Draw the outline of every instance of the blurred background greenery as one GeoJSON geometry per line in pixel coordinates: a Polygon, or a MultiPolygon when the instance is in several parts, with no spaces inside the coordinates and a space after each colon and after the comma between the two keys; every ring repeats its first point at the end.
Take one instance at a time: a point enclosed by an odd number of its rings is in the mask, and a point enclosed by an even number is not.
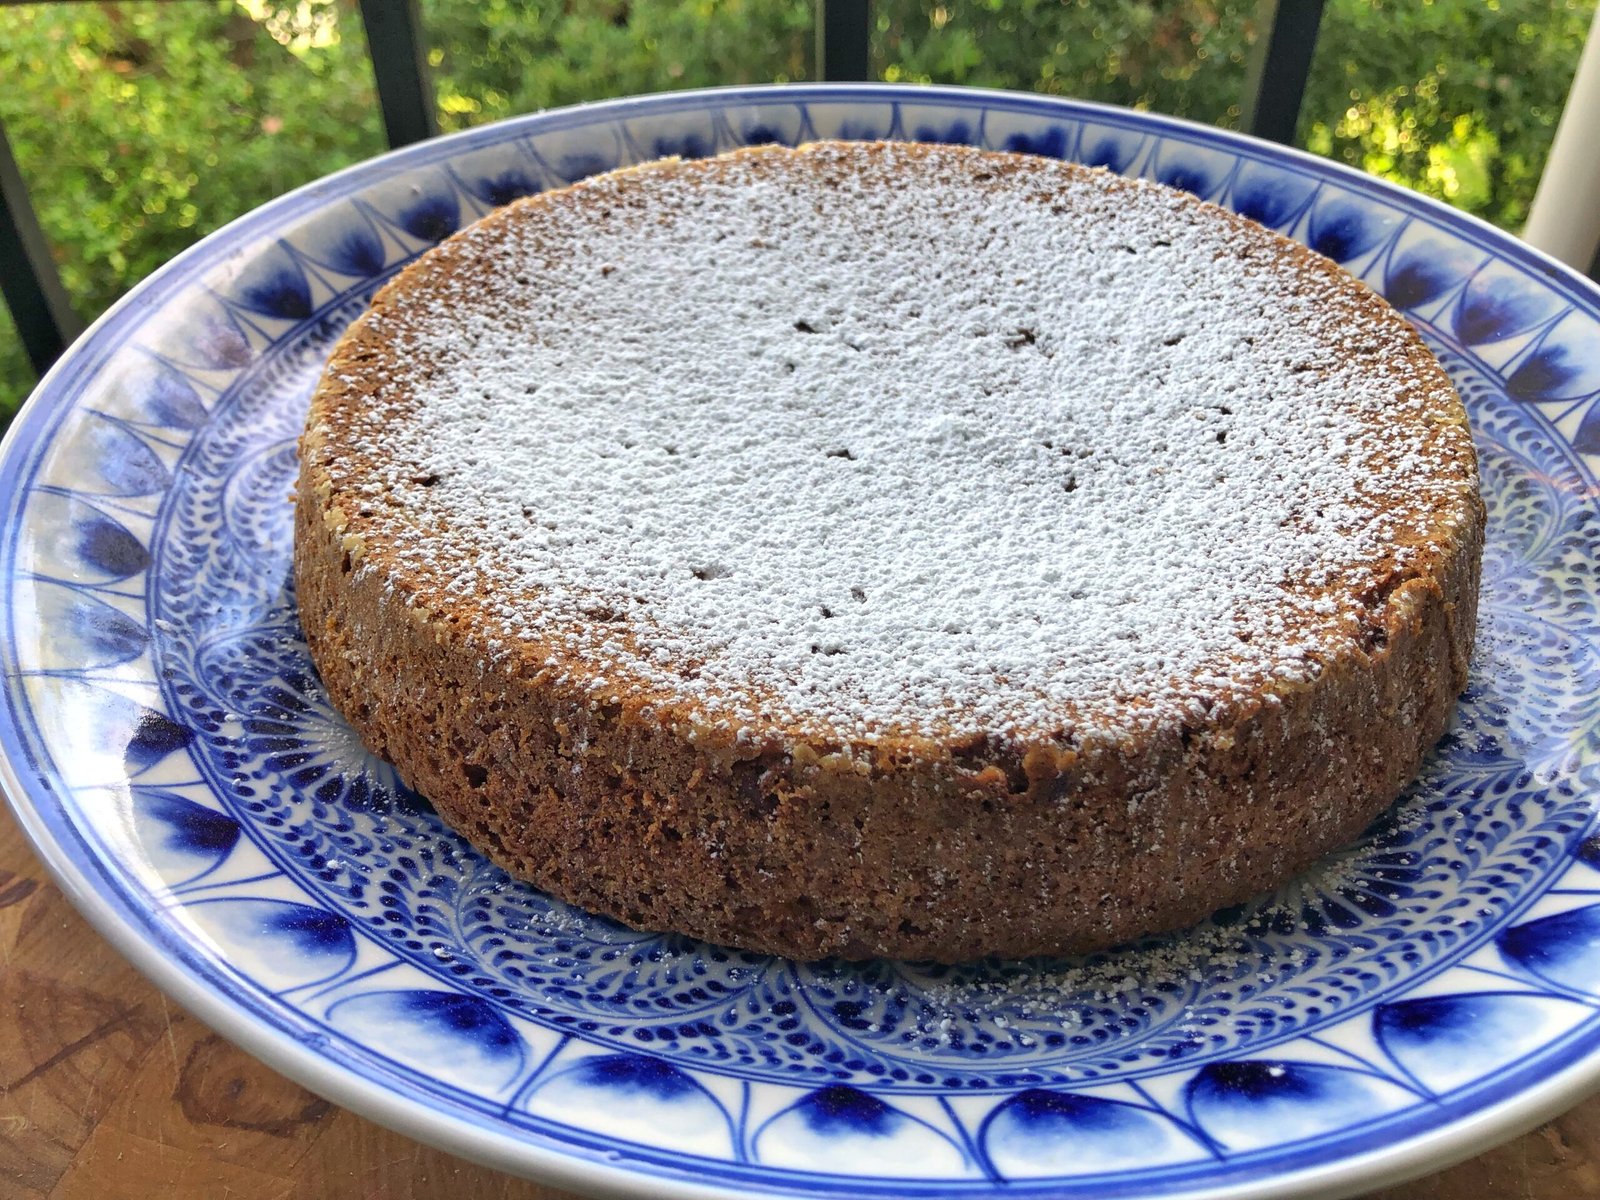
{"type": "MultiPolygon", "coordinates": [[[[277,194],[385,148],[355,0],[146,0],[127,3],[40,4],[0,9],[0,111],[75,306],[88,319],[197,238],[277,194]]],[[[1329,0],[1299,132],[1301,145],[1443,199],[1515,231],[1526,214],[1597,0],[1329,0]]],[[[629,93],[727,83],[804,80],[813,74],[813,0],[422,0],[442,126],[452,130],[539,108],[629,93]]],[[[1114,102],[1234,127],[1257,22],[1256,0],[876,0],[873,65],[885,81],[954,83],[1038,91],[1114,102]]],[[[0,424],[35,382],[0,305],[0,424]]]]}

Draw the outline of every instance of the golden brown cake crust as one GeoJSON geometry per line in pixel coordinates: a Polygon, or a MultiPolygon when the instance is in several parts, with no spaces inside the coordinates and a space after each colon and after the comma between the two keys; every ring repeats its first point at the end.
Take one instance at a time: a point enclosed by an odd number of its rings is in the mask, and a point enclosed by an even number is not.
{"type": "MultiPolygon", "coordinates": [[[[387,470],[364,417],[381,398],[387,420],[407,420],[409,400],[390,386],[416,301],[479,270],[471,243],[453,238],[385,288],[337,349],[311,407],[297,497],[295,571],[303,629],[330,697],[375,752],[390,760],[448,821],[505,868],[563,899],[631,924],[799,958],[889,956],[943,961],[1081,951],[1180,926],[1266,890],[1356,834],[1413,778],[1465,685],[1475,619],[1484,516],[1464,414],[1441,369],[1413,332],[1377,298],[1322,259],[1239,218],[1186,198],[1177,202],[1224,224],[1251,253],[1287,261],[1318,297],[1333,296],[1354,325],[1383,331],[1382,346],[1356,349],[1421,400],[1393,418],[1415,423],[1429,470],[1453,485],[1417,498],[1366,498],[1395,509],[1398,553],[1324,589],[1338,604],[1299,678],[1242,674],[1196,715],[1108,726],[1084,719],[983,733],[950,721],[844,731],[790,712],[781,696],[755,696],[763,722],[718,720],[719,695],[675,691],[657,678],[620,679],[618,662],[597,663],[552,633],[507,643],[505,627],[461,583],[392,538],[393,509],[404,508],[419,538],[460,535],[405,487],[370,485],[387,470]]],[[[487,218],[486,225],[531,221],[566,204],[641,203],[624,174],[528,200],[487,218]]],[[[985,180],[1042,168],[1020,156],[900,146],[905,163],[938,155],[981,156],[985,180]]],[[[645,172],[717,172],[716,162],[655,165],[645,172]]],[[[1052,162],[1068,190],[1091,173],[1052,162]]],[[[1136,186],[1095,175],[1099,198],[1136,186]]],[[[745,162],[796,151],[744,151],[745,162]]]]}

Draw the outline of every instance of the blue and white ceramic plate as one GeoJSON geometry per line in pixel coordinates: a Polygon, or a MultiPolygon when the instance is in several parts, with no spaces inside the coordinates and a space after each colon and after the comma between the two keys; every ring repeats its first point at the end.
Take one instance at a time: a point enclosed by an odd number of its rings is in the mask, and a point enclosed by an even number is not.
{"type": "Polygon", "coordinates": [[[716,1195],[1218,1197],[1344,1195],[1446,1164],[1561,1110],[1600,1080],[1600,841],[1592,827],[1600,764],[1600,292],[1502,233],[1416,196],[1295,152],[1168,119],[1052,99],[935,89],[820,86],[670,95],[548,113],[437,140],[356,167],[272,203],[208,239],[137,289],[65,356],[16,422],[3,448],[3,784],[40,852],[103,933],[196,1014],[279,1069],[346,1105],[456,1152],[571,1187],[659,1197],[716,1195]],[[1173,939],[1080,961],[939,969],[900,963],[801,965],[618,928],[514,884],[449,832],[333,714],[303,650],[289,572],[295,440],[320,364],[377,286],[438,240],[510,198],[642,159],[820,137],[936,139],[1064,157],[1178,185],[1277,228],[1345,264],[1415,321],[1453,375],[1475,422],[1490,515],[1479,654],[1455,723],[1414,789],[1353,848],[1265,902],[1173,939]]]}

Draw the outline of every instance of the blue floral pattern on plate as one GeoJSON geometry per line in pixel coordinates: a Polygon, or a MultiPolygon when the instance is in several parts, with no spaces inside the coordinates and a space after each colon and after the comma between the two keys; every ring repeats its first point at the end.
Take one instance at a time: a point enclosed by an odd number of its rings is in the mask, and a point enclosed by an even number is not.
{"type": "Polygon", "coordinates": [[[4,450],[5,784],[30,834],[90,916],[182,1000],[280,1068],[416,1134],[517,1171],[647,1194],[816,1194],[1283,1195],[1368,1186],[1482,1146],[1464,1122],[1487,1115],[1509,1132],[1600,1075],[1600,838],[1592,829],[1600,745],[1600,615],[1594,569],[1600,532],[1600,295],[1495,231],[1415,197],[1294,152],[1152,116],[1040,98],[939,89],[812,86],[659,96],[519,119],[386,156],[266,206],[179,259],[97,326],[39,389],[4,450]],[[1409,794],[1354,846],[1261,903],[1218,914],[1197,930],[1084,960],[940,968],[904,963],[802,965],[629,930],[573,910],[505,877],[441,825],[332,711],[303,651],[288,568],[296,437],[322,361],[377,287],[415,256],[499,203],[631,161],[833,136],[935,139],[1075,159],[1183,188],[1255,218],[1337,259],[1409,315],[1448,367],[1473,415],[1490,514],[1479,653],[1454,725],[1409,794]]]}

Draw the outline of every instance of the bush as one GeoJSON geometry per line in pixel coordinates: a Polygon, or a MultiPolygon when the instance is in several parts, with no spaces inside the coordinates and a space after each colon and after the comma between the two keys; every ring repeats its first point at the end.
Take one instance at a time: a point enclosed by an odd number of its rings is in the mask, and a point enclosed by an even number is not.
{"type": "Polygon", "coordinates": [[[1300,139],[1307,148],[1445,200],[1515,232],[1524,222],[1596,8],[1595,0],[1490,0],[1486,3],[1455,3],[1450,0],[1334,0],[1329,7],[1300,126],[1300,139]]]}
{"type": "Polygon", "coordinates": [[[884,77],[892,81],[945,82],[1078,97],[1229,125],[1237,121],[1247,58],[1256,33],[1253,0],[1117,0],[1111,3],[1082,0],[982,0],[967,4],[895,0],[879,4],[875,46],[884,77]]]}
{"type": "MultiPolygon", "coordinates": [[[[0,111],[41,223],[55,248],[64,282],[82,316],[92,319],[133,284],[202,235],[284,191],[384,148],[359,20],[344,19],[325,29],[272,28],[226,0],[201,3],[76,4],[0,11],[0,111]]],[[[9,415],[33,381],[15,336],[0,339],[0,406],[9,415]]]]}
{"type": "Polygon", "coordinates": [[[10,314],[5,305],[0,302],[0,429],[6,424],[35,382],[31,368],[24,354],[10,314]]]}
{"type": "MultiPolygon", "coordinates": [[[[198,0],[188,3],[61,4],[0,11],[0,111],[74,301],[87,319],[196,238],[286,189],[383,149],[382,135],[355,0],[198,0]]],[[[1524,218],[1597,0],[1330,0],[1299,135],[1311,149],[1432,194],[1514,229],[1524,218]]],[[[620,94],[724,83],[805,79],[812,71],[813,0],[424,0],[442,123],[447,130],[544,107],[620,94]]],[[[873,45],[878,73],[888,80],[951,82],[1080,96],[1234,126],[1255,29],[1255,0],[877,0],[873,45]]],[[[32,383],[7,322],[0,322],[0,421],[32,383]]]]}
{"type": "Polygon", "coordinates": [[[443,127],[453,129],[544,108],[621,95],[726,84],[806,80],[811,70],[814,4],[809,0],[601,0],[577,5],[560,0],[422,0],[423,19],[433,41],[435,84],[443,127]]]}

